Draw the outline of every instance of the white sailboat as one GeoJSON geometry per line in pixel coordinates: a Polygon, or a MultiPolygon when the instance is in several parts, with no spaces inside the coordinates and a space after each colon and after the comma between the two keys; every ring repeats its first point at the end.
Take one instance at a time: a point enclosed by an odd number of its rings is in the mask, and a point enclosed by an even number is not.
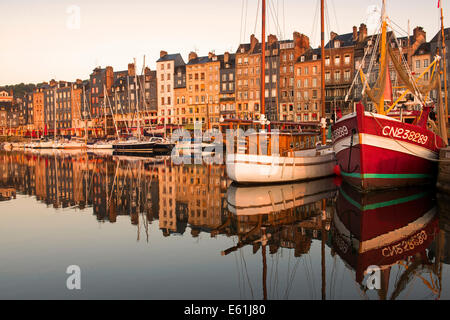
{"type": "MultiPolygon", "coordinates": [[[[265,0],[262,0],[262,33],[261,76],[261,120],[252,122],[261,126],[260,132],[245,137],[245,146],[242,142],[243,138],[239,138],[238,147],[227,154],[226,165],[228,177],[237,183],[273,183],[312,179],[333,175],[336,162],[332,145],[327,145],[325,136],[326,122],[323,117],[320,124],[322,132],[322,140],[319,144],[320,130],[308,132],[297,131],[277,132],[266,132],[265,125],[271,123],[265,119],[265,60],[266,52],[265,29],[265,0]],[[278,149],[275,144],[279,144],[278,149]],[[263,148],[264,144],[268,148],[263,148]]],[[[321,84],[322,94],[322,117],[325,113],[324,73],[322,71],[322,80],[321,84]]],[[[321,44],[322,52],[322,70],[324,70],[324,33],[322,32],[321,44]]],[[[324,24],[322,15],[322,31],[324,24]]],[[[324,9],[322,3],[322,13],[324,9]]]]}

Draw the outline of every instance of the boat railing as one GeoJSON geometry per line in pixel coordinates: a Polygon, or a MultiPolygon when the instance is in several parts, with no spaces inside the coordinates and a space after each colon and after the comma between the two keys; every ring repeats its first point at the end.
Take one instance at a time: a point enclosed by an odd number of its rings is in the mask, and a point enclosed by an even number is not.
{"type": "Polygon", "coordinates": [[[315,149],[319,141],[320,137],[315,134],[311,135],[278,135],[275,140],[271,135],[257,135],[242,137],[233,137],[233,144],[227,146],[227,152],[230,153],[260,155],[271,156],[276,154],[278,156],[293,156],[296,151],[315,149]]]}

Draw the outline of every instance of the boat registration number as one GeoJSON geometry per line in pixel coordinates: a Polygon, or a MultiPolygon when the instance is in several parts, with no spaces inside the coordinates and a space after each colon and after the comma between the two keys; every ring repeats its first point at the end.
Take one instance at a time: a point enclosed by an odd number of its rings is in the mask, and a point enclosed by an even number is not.
{"type": "Polygon", "coordinates": [[[417,143],[422,144],[426,144],[428,140],[428,136],[422,134],[414,131],[402,128],[391,127],[389,126],[384,126],[382,130],[382,134],[385,136],[390,136],[394,138],[411,141],[417,143]]]}
{"type": "Polygon", "coordinates": [[[333,139],[336,140],[342,137],[343,137],[347,136],[349,132],[347,127],[345,126],[341,126],[333,131],[333,139]]]}

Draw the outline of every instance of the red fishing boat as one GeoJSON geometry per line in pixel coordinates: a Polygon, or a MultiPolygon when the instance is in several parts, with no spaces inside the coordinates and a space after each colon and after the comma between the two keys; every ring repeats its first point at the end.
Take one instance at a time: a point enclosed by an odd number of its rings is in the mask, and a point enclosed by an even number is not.
{"type": "Polygon", "coordinates": [[[439,94],[440,107],[438,111],[439,119],[443,119],[442,97],[440,94],[439,55],[418,78],[414,79],[401,52],[400,45],[398,54],[394,49],[397,40],[393,32],[387,33],[387,18],[385,12],[385,4],[383,0],[382,31],[377,42],[380,48],[375,48],[374,55],[380,53],[378,78],[375,83],[371,84],[367,81],[361,67],[359,71],[363,85],[363,93],[374,105],[376,112],[368,112],[361,102],[357,106],[355,112],[347,115],[336,121],[332,128],[333,146],[343,179],[352,185],[365,191],[399,187],[430,182],[435,177],[437,168],[436,161],[439,156],[439,149],[445,146],[446,137],[446,130],[442,126],[443,120],[439,121],[440,129],[429,118],[429,113],[434,107],[434,101],[429,98],[429,92],[433,89],[437,89],[439,94]],[[418,104],[422,106],[420,111],[412,123],[406,123],[388,115],[408,93],[414,95],[418,104]],[[404,90],[400,97],[393,103],[388,103],[393,101],[388,58],[402,83],[404,90]],[[430,81],[424,85],[422,76],[430,71],[432,75],[430,81]]]}

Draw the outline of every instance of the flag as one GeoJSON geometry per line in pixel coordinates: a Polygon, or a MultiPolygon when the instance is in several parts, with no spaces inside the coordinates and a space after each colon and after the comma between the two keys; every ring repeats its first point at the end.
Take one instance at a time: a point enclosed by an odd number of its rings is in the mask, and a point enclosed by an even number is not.
{"type": "Polygon", "coordinates": [[[340,108],[338,108],[337,111],[337,119],[340,120],[338,119],[342,118],[342,112],[340,108]]]}
{"type": "Polygon", "coordinates": [[[440,0],[438,0],[438,8],[440,8],[440,0]]]}
{"type": "Polygon", "coordinates": [[[386,78],[384,94],[384,100],[389,102],[392,103],[393,101],[393,97],[392,86],[389,69],[388,64],[387,62],[386,67],[386,78]]]}

